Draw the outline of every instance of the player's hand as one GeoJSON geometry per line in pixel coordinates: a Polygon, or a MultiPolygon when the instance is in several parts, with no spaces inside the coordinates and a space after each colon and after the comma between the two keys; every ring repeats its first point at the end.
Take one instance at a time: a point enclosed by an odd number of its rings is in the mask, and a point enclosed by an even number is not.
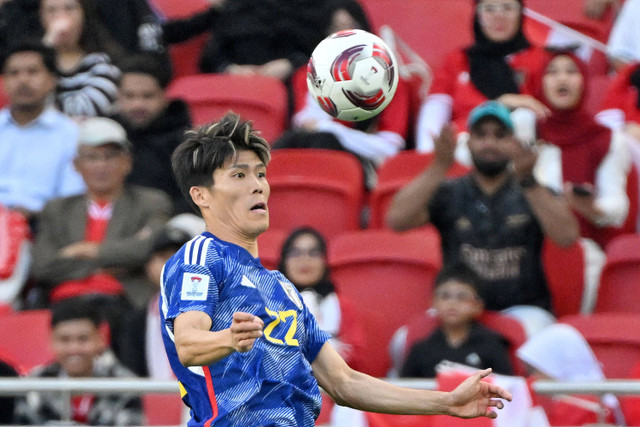
{"type": "Polygon", "coordinates": [[[490,374],[492,370],[490,368],[478,372],[464,381],[454,390],[449,395],[449,402],[450,415],[465,418],[470,418],[482,416],[490,418],[496,418],[497,414],[492,408],[503,409],[504,403],[501,399],[511,401],[512,397],[510,393],[501,387],[481,380],[490,374]]]}
{"type": "Polygon", "coordinates": [[[250,313],[242,312],[234,312],[232,322],[230,329],[232,343],[231,345],[236,352],[246,352],[252,349],[256,339],[260,338],[263,334],[262,330],[264,326],[264,322],[258,317],[250,313]]]}

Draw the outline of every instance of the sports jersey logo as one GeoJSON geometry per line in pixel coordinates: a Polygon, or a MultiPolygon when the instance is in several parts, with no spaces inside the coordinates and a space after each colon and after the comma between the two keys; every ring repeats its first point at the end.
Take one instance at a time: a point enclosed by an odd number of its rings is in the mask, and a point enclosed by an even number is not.
{"type": "Polygon", "coordinates": [[[209,282],[209,278],[208,276],[190,273],[184,273],[183,278],[181,292],[181,299],[186,300],[203,301],[207,299],[209,282]]]}
{"type": "Polygon", "coordinates": [[[283,289],[291,301],[301,310],[303,309],[303,306],[297,292],[294,287],[291,283],[279,281],[283,289]]]}

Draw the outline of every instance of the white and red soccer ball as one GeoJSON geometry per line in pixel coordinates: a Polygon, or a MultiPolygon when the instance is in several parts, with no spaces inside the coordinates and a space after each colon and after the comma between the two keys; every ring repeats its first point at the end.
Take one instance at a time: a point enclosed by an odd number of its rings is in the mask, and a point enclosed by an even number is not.
{"type": "Polygon", "coordinates": [[[332,34],[317,45],[313,52],[307,68],[307,83],[310,92],[324,111],[337,119],[349,121],[361,121],[379,114],[391,101],[396,90],[399,77],[395,57],[384,41],[375,35],[363,30],[344,30],[332,34]]]}

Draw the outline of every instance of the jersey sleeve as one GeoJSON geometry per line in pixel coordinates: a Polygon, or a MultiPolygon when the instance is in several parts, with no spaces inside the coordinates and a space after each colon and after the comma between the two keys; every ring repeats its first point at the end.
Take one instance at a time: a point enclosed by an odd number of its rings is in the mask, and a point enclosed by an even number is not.
{"type": "Polygon", "coordinates": [[[322,346],[331,338],[330,334],[320,328],[315,318],[306,305],[304,305],[303,312],[306,334],[303,349],[303,354],[309,363],[313,363],[322,346]]]}
{"type": "Polygon", "coordinates": [[[215,250],[207,239],[201,240],[196,239],[191,241],[180,251],[174,257],[165,267],[163,282],[163,290],[166,294],[167,311],[166,319],[172,327],[173,321],[179,314],[190,311],[200,311],[212,316],[217,306],[222,278],[223,262],[221,257],[207,253],[215,250]]]}

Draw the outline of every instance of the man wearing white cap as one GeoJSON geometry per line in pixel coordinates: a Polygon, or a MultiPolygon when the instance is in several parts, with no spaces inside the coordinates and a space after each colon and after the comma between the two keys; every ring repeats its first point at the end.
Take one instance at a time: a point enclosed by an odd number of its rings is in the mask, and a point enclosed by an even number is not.
{"type": "Polygon", "coordinates": [[[54,302],[71,297],[88,295],[122,303],[126,296],[136,304],[144,304],[149,292],[145,286],[136,286],[137,279],[149,255],[153,238],[172,214],[172,206],[168,197],[160,191],[125,184],[125,179],[131,169],[130,144],[122,127],[111,119],[95,117],[85,120],[80,126],[78,149],[74,162],[87,187],[86,194],[54,199],[45,206],[42,213],[39,233],[35,241],[33,275],[39,284],[47,289],[49,302],[54,302]]]}

